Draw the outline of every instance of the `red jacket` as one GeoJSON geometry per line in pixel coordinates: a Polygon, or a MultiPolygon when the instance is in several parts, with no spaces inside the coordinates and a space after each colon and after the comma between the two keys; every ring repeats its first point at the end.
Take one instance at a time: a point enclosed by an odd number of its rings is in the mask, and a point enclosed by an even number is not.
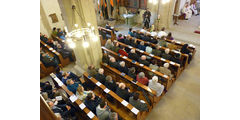
{"type": "Polygon", "coordinates": [[[121,49],[119,49],[118,53],[124,56],[127,56],[128,58],[128,53],[125,51],[121,49]]]}
{"type": "Polygon", "coordinates": [[[145,85],[149,85],[148,84],[149,81],[147,77],[141,78],[140,79],[138,74],[136,78],[137,80],[137,81],[145,85]]]}

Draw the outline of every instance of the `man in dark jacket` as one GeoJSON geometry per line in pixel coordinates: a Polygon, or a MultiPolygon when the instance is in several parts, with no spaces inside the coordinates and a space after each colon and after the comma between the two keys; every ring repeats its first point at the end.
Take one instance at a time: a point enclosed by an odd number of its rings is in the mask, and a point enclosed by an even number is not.
{"type": "Polygon", "coordinates": [[[117,63],[114,57],[111,57],[110,60],[109,64],[111,68],[112,67],[118,69],[119,65],[120,66],[118,62],[117,63]]]}
{"type": "Polygon", "coordinates": [[[96,97],[94,93],[88,93],[88,94],[84,102],[84,103],[89,110],[91,110],[95,115],[96,113],[96,107],[98,106],[102,99],[97,96],[96,97]]]}
{"type": "Polygon", "coordinates": [[[115,81],[111,79],[113,78],[109,75],[106,77],[106,81],[104,85],[109,89],[113,91],[114,93],[116,91],[117,85],[115,81]]]}
{"type": "Polygon", "coordinates": [[[104,70],[105,69],[99,68],[98,73],[96,75],[96,79],[103,84],[105,83],[106,79],[105,75],[104,74],[104,70]]]}
{"type": "Polygon", "coordinates": [[[147,104],[143,101],[139,99],[139,93],[133,93],[133,96],[129,98],[129,103],[138,109],[138,110],[143,111],[147,111],[148,109],[147,104]]]}
{"type": "Polygon", "coordinates": [[[139,57],[139,56],[135,51],[135,49],[131,49],[130,53],[128,54],[128,58],[132,59],[133,60],[138,61],[139,57]]]}
{"type": "Polygon", "coordinates": [[[55,104],[51,101],[49,101],[47,102],[49,106],[52,110],[54,113],[58,113],[65,119],[70,116],[73,116],[71,117],[75,116],[75,114],[76,110],[74,109],[69,105],[64,104],[58,105],[53,105],[55,104]]]}
{"type": "Polygon", "coordinates": [[[123,83],[119,83],[119,86],[117,87],[116,94],[123,99],[127,101],[129,101],[129,97],[131,96],[130,90],[125,87],[127,86],[123,83]]]}
{"type": "Polygon", "coordinates": [[[139,63],[143,64],[147,66],[151,65],[149,64],[151,63],[146,60],[146,56],[144,55],[143,54],[139,60],[139,63]]]}
{"type": "Polygon", "coordinates": [[[170,49],[165,49],[165,53],[162,54],[162,56],[163,58],[171,61],[172,60],[172,56],[169,54],[170,50],[170,49]]]}
{"type": "Polygon", "coordinates": [[[57,49],[56,49],[63,57],[64,58],[70,57],[68,58],[72,61],[74,61],[74,59],[71,52],[66,50],[59,44],[57,44],[57,49]]]}
{"type": "Polygon", "coordinates": [[[157,47],[157,48],[152,50],[152,54],[154,54],[156,56],[161,56],[162,53],[160,49],[162,47],[158,46],[157,47]]]}
{"type": "Polygon", "coordinates": [[[120,72],[127,74],[128,73],[128,69],[127,66],[126,66],[124,61],[121,61],[119,66],[118,69],[120,72]]]}

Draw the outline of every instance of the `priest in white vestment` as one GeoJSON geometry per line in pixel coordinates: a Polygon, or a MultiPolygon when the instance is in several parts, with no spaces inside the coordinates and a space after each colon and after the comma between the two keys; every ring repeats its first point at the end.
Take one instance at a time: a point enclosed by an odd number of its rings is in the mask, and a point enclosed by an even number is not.
{"type": "Polygon", "coordinates": [[[191,9],[193,12],[193,14],[197,16],[198,14],[198,13],[197,9],[195,5],[195,2],[191,4],[191,9]]]}
{"type": "Polygon", "coordinates": [[[188,3],[187,2],[182,10],[182,13],[185,14],[185,19],[190,19],[192,15],[191,7],[190,7],[188,3]]]}

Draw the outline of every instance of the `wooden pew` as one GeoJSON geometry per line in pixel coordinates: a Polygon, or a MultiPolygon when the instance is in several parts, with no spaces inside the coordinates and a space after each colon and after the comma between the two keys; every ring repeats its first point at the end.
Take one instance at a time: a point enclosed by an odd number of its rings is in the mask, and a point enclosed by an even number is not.
{"type": "MultiPolygon", "coordinates": [[[[181,55],[181,59],[179,60],[181,60],[183,64],[183,68],[185,69],[188,65],[188,60],[189,56],[186,54],[184,54],[178,51],[174,50],[171,50],[170,48],[170,54],[174,55],[177,54],[177,53],[181,55]]],[[[152,45],[151,46],[156,48],[158,46],[156,44],[150,43],[140,39],[135,38],[137,39],[134,40],[138,40],[136,41],[140,42],[142,41],[146,44],[152,45]]],[[[161,46],[161,48],[160,49],[164,51],[166,50],[164,49],[168,49],[168,48],[161,46]]]]}
{"type": "Polygon", "coordinates": [[[61,54],[51,47],[42,41],[40,39],[41,46],[45,47],[49,52],[51,52],[57,56],[59,60],[63,67],[71,63],[70,59],[67,57],[68,58],[63,58],[61,54]]]}
{"type": "Polygon", "coordinates": [[[152,54],[150,54],[146,52],[133,47],[129,45],[127,45],[121,42],[117,41],[118,44],[119,42],[119,45],[126,47],[130,49],[135,49],[138,54],[141,55],[145,55],[151,57],[151,58],[156,60],[158,61],[158,65],[163,66],[164,63],[169,63],[170,67],[170,68],[172,67],[173,69],[170,69],[173,74],[174,74],[175,80],[179,77],[181,71],[180,68],[180,64],[174,62],[169,60],[167,60],[158,56],[156,56],[152,54]],[[176,69],[177,71],[174,70],[176,69]]]}
{"type": "Polygon", "coordinates": [[[125,56],[123,56],[108,49],[102,46],[103,47],[101,47],[104,53],[104,51],[106,52],[110,55],[114,57],[115,57],[116,61],[117,59],[120,60],[125,61],[128,67],[133,66],[137,69],[135,70],[141,71],[145,73],[146,77],[150,78],[152,76],[149,76],[148,72],[151,72],[164,79],[166,81],[164,82],[160,81],[162,85],[163,84],[165,86],[165,90],[168,90],[171,85],[173,81],[171,80],[170,80],[169,76],[163,74],[163,73],[153,70],[147,66],[144,65],[139,63],[140,62],[135,61],[133,64],[133,61],[125,56]]]}
{"type": "Polygon", "coordinates": [[[114,68],[109,66],[109,65],[102,63],[100,63],[101,67],[104,69],[104,73],[108,74],[106,75],[111,75],[115,81],[120,82],[122,82],[129,86],[132,86],[130,87],[131,91],[138,91],[138,93],[140,93],[140,99],[144,99],[146,101],[145,97],[144,96],[142,91],[140,92],[139,92],[138,87],[142,89],[145,92],[152,103],[153,108],[154,106],[161,98],[165,93],[164,91],[161,96],[157,97],[156,95],[156,91],[149,88],[149,87],[138,82],[135,82],[133,81],[134,79],[127,75],[123,75],[120,71],[114,68]]]}
{"type": "Polygon", "coordinates": [[[51,110],[42,96],[41,94],[40,97],[40,120],[59,120],[52,110],[51,110]]]}
{"type": "MultiPolygon", "coordinates": [[[[167,42],[178,46],[181,48],[182,48],[182,47],[185,43],[179,41],[166,39],[167,42]]],[[[196,52],[195,47],[195,46],[191,44],[190,43],[188,48],[190,48],[190,49],[193,53],[192,58],[193,58],[196,52]]],[[[143,34],[145,33],[141,32],[139,33],[143,34]]],[[[135,30],[132,31],[137,32],[135,30]]],[[[157,38],[159,39],[158,35],[157,38]]],[[[152,35],[151,37],[153,37],[152,35]]]]}
{"type": "Polygon", "coordinates": [[[57,76],[53,73],[50,74],[50,75],[52,79],[56,84],[57,82],[57,85],[61,87],[70,97],[68,98],[72,101],[71,102],[76,104],[80,108],[83,113],[84,111],[85,116],[89,116],[87,117],[85,118],[87,119],[94,120],[98,120],[98,117],[91,111],[90,111],[80,99],[76,97],[76,95],[72,93],[72,92],[68,90],[66,86],[63,84],[61,80],[57,78],[57,76]]]}
{"type": "Polygon", "coordinates": [[[84,79],[86,82],[90,82],[94,83],[97,87],[98,89],[95,88],[94,93],[105,98],[106,98],[106,94],[108,94],[112,97],[113,97],[116,102],[112,103],[113,102],[108,102],[110,108],[119,114],[123,119],[130,120],[139,120],[145,117],[140,115],[144,113],[141,113],[141,112],[126,101],[120,97],[115,93],[109,89],[107,88],[97,80],[94,78],[88,75],[89,74],[85,72],[84,75],[84,79]]]}
{"type": "Polygon", "coordinates": [[[55,68],[52,66],[48,67],[44,67],[46,66],[40,61],[40,79],[47,76],[51,73],[55,71],[55,68]]]}
{"type": "Polygon", "coordinates": [[[116,39],[116,35],[113,31],[102,27],[98,27],[99,32],[101,32],[105,34],[107,34],[111,36],[111,39],[112,41],[116,39]]]}

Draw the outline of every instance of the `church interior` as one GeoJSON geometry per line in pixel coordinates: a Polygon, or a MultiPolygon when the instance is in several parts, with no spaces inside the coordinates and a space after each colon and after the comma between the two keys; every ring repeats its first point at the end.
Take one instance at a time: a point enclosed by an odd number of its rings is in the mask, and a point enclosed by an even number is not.
{"type": "Polygon", "coordinates": [[[40,0],[40,120],[200,120],[200,0],[40,0]]]}

